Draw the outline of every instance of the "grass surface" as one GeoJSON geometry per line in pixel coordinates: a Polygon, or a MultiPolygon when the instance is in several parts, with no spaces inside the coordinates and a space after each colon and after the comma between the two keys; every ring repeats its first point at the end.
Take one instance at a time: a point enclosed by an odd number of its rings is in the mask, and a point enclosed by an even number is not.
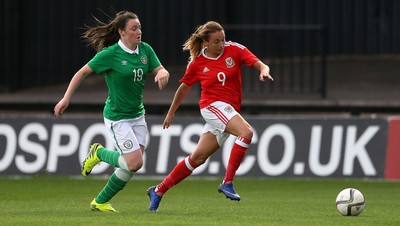
{"type": "Polygon", "coordinates": [[[393,182],[354,180],[308,179],[259,179],[237,178],[234,186],[243,199],[239,202],[231,201],[216,191],[220,180],[197,179],[193,177],[181,183],[169,191],[163,198],[158,212],[151,212],[147,210],[149,203],[146,193],[148,187],[157,184],[160,180],[147,180],[136,178],[129,182],[125,189],[112,199],[111,203],[119,212],[115,213],[92,212],[88,205],[105,184],[106,180],[89,178],[81,179],[65,177],[41,176],[29,178],[16,178],[0,177],[0,225],[148,225],[302,225],[400,225],[400,182],[393,182]],[[340,215],[335,206],[335,200],[338,193],[346,187],[354,187],[360,190],[366,198],[366,206],[363,212],[357,217],[345,217],[340,215]]]}

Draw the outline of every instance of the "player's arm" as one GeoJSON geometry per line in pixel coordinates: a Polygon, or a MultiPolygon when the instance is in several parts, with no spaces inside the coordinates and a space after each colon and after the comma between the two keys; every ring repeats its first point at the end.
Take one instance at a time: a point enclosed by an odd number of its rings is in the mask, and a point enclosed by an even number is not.
{"type": "Polygon", "coordinates": [[[159,89],[162,90],[164,89],[168,82],[170,74],[169,73],[162,65],[161,65],[152,71],[155,73],[154,83],[158,83],[159,89]]]}
{"type": "Polygon", "coordinates": [[[93,71],[86,63],[79,71],[75,73],[75,74],[72,78],[66,91],[63,98],[60,100],[54,108],[54,115],[58,117],[62,115],[62,114],[66,109],[69,105],[70,100],[73,94],[83,80],[89,75],[93,73],[93,71]]]}
{"type": "Polygon", "coordinates": [[[260,81],[265,81],[265,78],[267,78],[273,81],[273,77],[270,74],[270,70],[269,66],[268,66],[261,61],[257,61],[257,62],[253,64],[253,67],[259,71],[260,71],[259,78],[260,81]]]}
{"type": "Polygon", "coordinates": [[[180,83],[182,84],[180,85],[175,93],[174,97],[164,121],[163,126],[164,129],[169,127],[173,120],[174,116],[175,113],[182,102],[191,89],[191,86],[188,85],[184,83],[180,83]]]}

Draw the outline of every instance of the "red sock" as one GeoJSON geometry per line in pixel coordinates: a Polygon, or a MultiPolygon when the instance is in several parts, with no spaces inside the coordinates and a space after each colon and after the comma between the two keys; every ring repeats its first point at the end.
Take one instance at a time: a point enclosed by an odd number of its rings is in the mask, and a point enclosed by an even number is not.
{"type": "Polygon", "coordinates": [[[196,167],[190,158],[190,155],[183,160],[177,164],[173,170],[170,173],[161,183],[157,185],[156,192],[158,195],[162,195],[166,192],[172,187],[180,182],[184,179],[189,176],[196,167]]]}
{"type": "Polygon", "coordinates": [[[232,148],[227,168],[223,183],[225,183],[232,182],[237,170],[239,167],[245,155],[247,149],[250,143],[251,143],[251,139],[246,138],[242,137],[237,137],[237,138],[232,148]]]}

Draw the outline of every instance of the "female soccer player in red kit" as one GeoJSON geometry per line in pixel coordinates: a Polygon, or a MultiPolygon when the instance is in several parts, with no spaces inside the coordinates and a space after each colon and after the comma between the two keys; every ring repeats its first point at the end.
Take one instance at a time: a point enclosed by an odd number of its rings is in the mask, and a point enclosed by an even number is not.
{"type": "Polygon", "coordinates": [[[156,186],[150,187],[147,191],[150,198],[149,210],[156,212],[163,195],[172,187],[190,175],[194,169],[201,165],[216,151],[221,147],[230,134],[238,136],[232,148],[225,176],[222,183],[218,186],[218,191],[230,199],[239,201],[240,197],[236,192],[233,186],[233,179],[251,141],[253,134],[252,126],[239,114],[242,98],[242,79],[241,66],[245,64],[260,71],[259,78],[262,82],[266,79],[274,80],[270,74],[270,68],[262,62],[244,46],[234,42],[226,42],[224,30],[220,24],[214,21],[210,21],[200,26],[183,45],[183,50],[190,50],[190,61],[184,75],[180,80],[181,84],[177,90],[163,124],[164,128],[168,128],[172,122],[176,111],[185,97],[196,82],[201,82],[201,96],[199,104],[201,114],[206,123],[197,145],[193,153],[180,162],[162,182],[156,186]]]}

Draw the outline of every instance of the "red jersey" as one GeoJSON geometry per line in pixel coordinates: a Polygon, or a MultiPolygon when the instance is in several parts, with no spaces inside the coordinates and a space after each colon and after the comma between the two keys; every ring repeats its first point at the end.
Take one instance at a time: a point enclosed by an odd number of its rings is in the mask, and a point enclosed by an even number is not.
{"type": "Polygon", "coordinates": [[[189,63],[184,75],[179,81],[190,86],[199,81],[201,85],[201,96],[199,104],[200,108],[203,108],[216,101],[223,101],[233,106],[236,111],[240,112],[240,108],[242,99],[242,65],[245,64],[250,67],[256,62],[260,60],[244,46],[234,42],[225,42],[225,47],[222,54],[216,58],[210,58],[205,55],[203,49],[199,55],[199,56],[189,63]]]}

